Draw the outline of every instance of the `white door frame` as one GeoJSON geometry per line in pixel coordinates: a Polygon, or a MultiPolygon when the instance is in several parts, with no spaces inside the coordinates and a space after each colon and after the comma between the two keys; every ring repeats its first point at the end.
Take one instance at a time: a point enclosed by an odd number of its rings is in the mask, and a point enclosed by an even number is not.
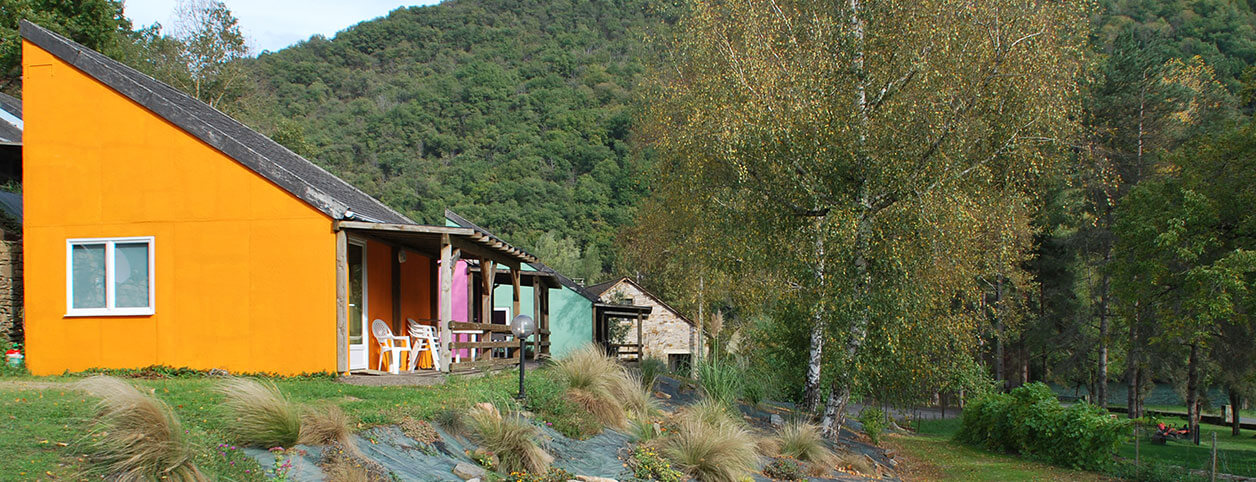
{"type": "Polygon", "coordinates": [[[348,323],[360,323],[362,336],[360,344],[349,343],[349,370],[369,369],[369,345],[371,336],[369,330],[368,320],[369,316],[368,306],[369,302],[369,291],[368,287],[369,281],[368,269],[369,269],[367,244],[365,240],[349,237],[347,241],[349,245],[360,247],[362,254],[361,259],[362,267],[361,320],[348,319],[348,323]]]}

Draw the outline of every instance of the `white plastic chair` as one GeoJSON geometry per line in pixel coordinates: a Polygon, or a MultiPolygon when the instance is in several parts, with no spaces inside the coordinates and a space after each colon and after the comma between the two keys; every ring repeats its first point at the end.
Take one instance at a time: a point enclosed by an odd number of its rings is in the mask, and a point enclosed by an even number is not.
{"type": "Polygon", "coordinates": [[[421,324],[412,319],[407,319],[409,332],[414,350],[411,355],[409,370],[415,372],[420,352],[427,351],[431,354],[434,370],[440,371],[439,344],[436,334],[436,330],[431,326],[421,324]]]}
{"type": "Polygon", "coordinates": [[[379,345],[379,357],[377,370],[382,370],[385,354],[390,355],[390,367],[389,372],[395,374],[400,374],[400,353],[405,352],[409,353],[411,349],[409,337],[401,336],[394,336],[390,328],[387,323],[380,319],[375,319],[372,323],[372,332],[376,339],[379,345]],[[398,346],[397,342],[402,342],[403,344],[398,346]]]}

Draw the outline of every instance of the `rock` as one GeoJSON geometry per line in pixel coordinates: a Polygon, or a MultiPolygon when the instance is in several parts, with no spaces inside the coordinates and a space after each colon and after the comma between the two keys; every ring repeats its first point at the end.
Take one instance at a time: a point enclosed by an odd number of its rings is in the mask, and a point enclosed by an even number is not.
{"type": "Polygon", "coordinates": [[[591,476],[581,475],[576,475],[578,481],[585,482],[619,482],[615,479],[608,478],[591,476]]]}
{"type": "Polygon", "coordinates": [[[890,449],[886,449],[883,453],[883,455],[887,458],[891,459],[895,458],[896,453],[894,450],[890,449]]]}
{"type": "Polygon", "coordinates": [[[654,396],[658,398],[665,399],[670,399],[671,395],[661,391],[654,391],[654,396]]]}
{"type": "Polygon", "coordinates": [[[459,462],[452,470],[453,474],[464,480],[480,479],[484,477],[488,474],[483,468],[463,462],[459,462]]]}
{"type": "Polygon", "coordinates": [[[481,482],[481,479],[477,477],[477,478],[468,479],[466,482],[481,482]]]}
{"type": "Polygon", "coordinates": [[[777,427],[782,427],[785,423],[783,418],[778,414],[772,414],[770,417],[770,422],[772,426],[777,427]]]}

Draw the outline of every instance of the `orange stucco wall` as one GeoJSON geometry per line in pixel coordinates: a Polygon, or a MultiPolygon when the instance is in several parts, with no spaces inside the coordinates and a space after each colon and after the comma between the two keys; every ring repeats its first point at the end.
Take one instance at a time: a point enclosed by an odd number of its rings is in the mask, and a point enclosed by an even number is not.
{"type": "MultiPolygon", "coordinates": [[[[381,319],[389,323],[396,335],[404,335],[408,333],[405,320],[409,318],[419,320],[432,318],[433,313],[431,291],[432,280],[431,259],[413,251],[406,250],[406,261],[400,264],[400,299],[401,317],[397,320],[393,320],[393,310],[392,267],[394,260],[391,246],[374,240],[366,240],[367,256],[368,320],[381,319]]],[[[373,338],[369,346],[369,368],[375,368],[378,363],[378,345],[373,338]]]]}
{"type": "Polygon", "coordinates": [[[336,370],[335,238],[329,218],[228,157],[30,43],[24,42],[24,224],[27,364],[35,375],[99,367],[140,367],[154,364],[288,374],[336,370]],[[155,315],[128,317],[66,317],[66,242],[67,238],[155,236],[155,315]]]}

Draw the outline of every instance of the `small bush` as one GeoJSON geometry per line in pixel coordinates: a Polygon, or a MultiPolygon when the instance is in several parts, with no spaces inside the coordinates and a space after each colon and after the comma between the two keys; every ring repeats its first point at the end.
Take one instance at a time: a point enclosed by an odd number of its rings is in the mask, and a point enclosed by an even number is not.
{"type": "Polygon", "coordinates": [[[678,468],[701,481],[726,482],[739,481],[754,469],[754,463],[757,459],[756,446],[752,436],[746,428],[732,423],[707,424],[698,419],[686,419],[681,421],[673,435],[666,439],[665,452],[678,468]]]}
{"type": "Polygon", "coordinates": [[[290,447],[296,444],[300,436],[301,422],[298,408],[281,393],[273,383],[243,378],[233,378],[225,380],[217,390],[225,396],[224,406],[233,423],[227,423],[227,429],[240,444],[265,448],[280,447],[290,447]]]}
{"type": "Polygon", "coordinates": [[[779,480],[796,481],[805,480],[806,476],[804,472],[804,465],[796,459],[786,456],[776,457],[763,468],[763,474],[768,477],[779,480]]]}
{"type": "Polygon", "coordinates": [[[678,482],[684,479],[684,474],[674,468],[652,448],[645,446],[639,445],[633,448],[628,464],[636,479],[663,482],[678,482]]]}
{"type": "Polygon", "coordinates": [[[836,463],[834,453],[829,449],[820,433],[819,428],[813,424],[802,422],[795,422],[786,425],[779,430],[775,438],[780,455],[789,457],[818,466],[830,468],[836,463]]]}
{"type": "Polygon", "coordinates": [[[1105,409],[1085,403],[1078,403],[1067,408],[1062,407],[1049,387],[1041,383],[1032,383],[1017,388],[1006,394],[992,394],[970,403],[964,408],[961,428],[956,437],[960,441],[998,451],[1017,453],[1073,468],[1092,470],[1103,470],[1113,465],[1114,455],[1128,432],[1128,421],[1111,417],[1105,409]]]}
{"type": "Polygon", "coordinates": [[[545,473],[553,459],[544,449],[537,445],[536,441],[542,435],[539,429],[517,414],[504,417],[490,404],[481,403],[470,409],[467,417],[474,441],[482,447],[497,456],[500,462],[500,469],[505,472],[545,473]]]}
{"type": "Polygon", "coordinates": [[[878,445],[881,437],[888,425],[883,411],[876,407],[870,405],[865,407],[860,411],[858,419],[863,426],[863,431],[873,445],[878,445]]]}
{"type": "Polygon", "coordinates": [[[639,369],[643,388],[648,391],[652,391],[658,377],[669,372],[668,366],[666,361],[662,359],[654,357],[646,357],[640,363],[639,369]]]}
{"type": "Polygon", "coordinates": [[[570,480],[574,480],[576,476],[560,468],[552,467],[543,473],[537,474],[518,472],[508,474],[503,478],[503,482],[566,482],[570,480]]]}
{"type": "Polygon", "coordinates": [[[451,409],[445,409],[435,414],[434,421],[437,425],[452,435],[463,436],[469,435],[470,431],[463,413],[457,410],[451,409]]]}
{"type": "Polygon", "coordinates": [[[755,469],[757,443],[743,421],[730,415],[728,406],[715,400],[707,399],[688,407],[677,416],[677,424],[672,435],[663,440],[664,452],[677,468],[702,481],[732,481],[739,480],[755,469]]]}
{"type": "Polygon", "coordinates": [[[193,462],[194,452],[184,437],[184,432],[177,418],[166,403],[124,381],[108,376],[94,376],[76,383],[77,387],[101,399],[96,406],[96,417],[92,424],[87,450],[101,475],[108,479],[133,480],[157,480],[196,481],[207,480],[193,462]]]}
{"type": "Polygon", "coordinates": [[[330,404],[309,408],[302,414],[299,431],[298,443],[308,445],[323,445],[335,442],[347,447],[353,447],[350,440],[352,433],[349,418],[339,406],[330,404]]]}
{"type": "Polygon", "coordinates": [[[705,397],[731,407],[735,405],[737,400],[743,395],[745,373],[740,365],[728,359],[713,356],[701,360],[697,365],[698,379],[705,397]]]}
{"type": "Polygon", "coordinates": [[[656,439],[662,434],[659,427],[654,420],[647,418],[639,418],[635,417],[629,420],[628,429],[628,433],[635,441],[642,442],[649,442],[656,439]]]}

